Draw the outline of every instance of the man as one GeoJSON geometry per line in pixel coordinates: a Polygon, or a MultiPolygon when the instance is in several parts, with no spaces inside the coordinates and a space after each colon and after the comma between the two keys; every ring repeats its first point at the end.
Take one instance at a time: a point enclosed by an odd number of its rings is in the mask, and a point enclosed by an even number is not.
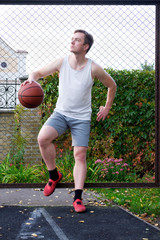
{"type": "Polygon", "coordinates": [[[82,194],[87,171],[86,162],[86,155],[88,144],[90,131],[91,111],[91,90],[93,83],[93,79],[96,78],[100,80],[108,89],[107,98],[105,106],[100,106],[99,111],[97,114],[97,121],[104,120],[108,114],[114,99],[116,91],[116,84],[112,78],[98,65],[90,59],[86,58],[86,54],[93,44],[93,36],[83,30],[76,30],[72,36],[70,48],[71,55],[55,60],[43,68],[30,74],[28,80],[22,84],[30,83],[58,71],[59,73],[59,95],[54,113],[49,118],[40,130],[38,137],[38,141],[41,154],[45,162],[49,172],[49,180],[44,189],[44,195],[47,196],[51,195],[54,191],[57,183],[62,179],[62,174],[56,170],[56,161],[55,163],[56,153],[53,142],[56,138],[65,132],[67,128],[70,128],[72,136],[72,145],[74,148],[74,152],[75,164],[73,172],[75,188],[75,195],[73,205],[76,212],[85,212],[86,209],[82,202],[82,194]]]}

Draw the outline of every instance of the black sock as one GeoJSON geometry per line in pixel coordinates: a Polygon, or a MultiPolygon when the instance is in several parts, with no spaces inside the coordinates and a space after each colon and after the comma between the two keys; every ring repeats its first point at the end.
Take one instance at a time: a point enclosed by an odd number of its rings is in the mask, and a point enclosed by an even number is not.
{"type": "Polygon", "coordinates": [[[59,176],[57,170],[57,168],[56,168],[53,170],[49,171],[49,178],[53,180],[54,181],[58,180],[59,176]]]}
{"type": "Polygon", "coordinates": [[[82,194],[83,190],[79,189],[77,189],[76,191],[75,189],[75,193],[74,202],[77,198],[78,199],[82,200],[81,196],[82,198],[82,194]]]}

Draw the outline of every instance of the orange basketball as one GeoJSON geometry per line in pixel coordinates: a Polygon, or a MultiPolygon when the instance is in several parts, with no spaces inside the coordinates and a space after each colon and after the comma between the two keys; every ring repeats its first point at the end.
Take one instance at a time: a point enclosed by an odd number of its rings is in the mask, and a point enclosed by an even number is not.
{"type": "Polygon", "coordinates": [[[30,84],[31,83],[24,84],[26,85],[21,86],[18,92],[18,98],[20,102],[24,107],[29,108],[35,108],[39,106],[43,101],[44,97],[44,93],[42,88],[37,82],[33,82],[30,84]]]}

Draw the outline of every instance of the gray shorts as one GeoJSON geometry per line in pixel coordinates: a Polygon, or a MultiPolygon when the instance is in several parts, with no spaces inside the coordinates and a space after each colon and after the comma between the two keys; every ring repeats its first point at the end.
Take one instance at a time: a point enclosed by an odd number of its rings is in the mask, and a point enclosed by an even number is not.
{"type": "Polygon", "coordinates": [[[83,146],[88,147],[89,138],[90,132],[90,125],[91,121],[89,120],[82,120],[71,118],[57,112],[54,112],[48,119],[44,124],[44,125],[48,125],[54,128],[55,128],[58,133],[59,136],[63,134],[68,128],[71,130],[72,138],[72,146],[83,146]]]}

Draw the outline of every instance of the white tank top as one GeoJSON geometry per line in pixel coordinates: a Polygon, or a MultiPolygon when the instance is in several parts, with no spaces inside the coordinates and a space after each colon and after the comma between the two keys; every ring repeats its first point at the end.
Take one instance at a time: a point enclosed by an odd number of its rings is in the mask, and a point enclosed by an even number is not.
{"type": "Polygon", "coordinates": [[[66,116],[82,120],[90,120],[92,111],[91,106],[91,91],[93,84],[93,82],[91,74],[91,65],[92,63],[91,59],[88,59],[87,63],[83,69],[79,70],[74,70],[70,65],[68,60],[68,56],[66,56],[63,61],[60,71],[59,76],[59,96],[56,105],[55,111],[60,113],[66,116]]]}

